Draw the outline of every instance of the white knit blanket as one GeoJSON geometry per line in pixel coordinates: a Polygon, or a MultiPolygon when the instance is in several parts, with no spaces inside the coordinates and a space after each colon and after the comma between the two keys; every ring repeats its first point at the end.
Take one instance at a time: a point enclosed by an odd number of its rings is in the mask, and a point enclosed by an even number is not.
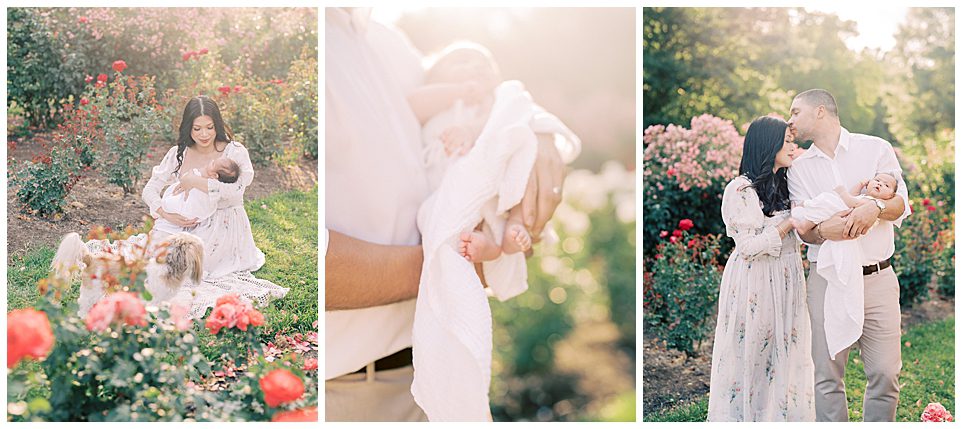
{"type": "MultiPolygon", "coordinates": [[[[563,135],[567,143],[558,148],[564,161],[570,162],[580,150],[580,142],[559,120],[535,105],[519,81],[509,81],[499,85],[489,119],[472,150],[449,166],[439,186],[421,207],[418,214],[424,257],[417,300],[413,333],[413,361],[415,372],[411,390],[416,401],[431,421],[486,421],[491,419],[488,395],[491,375],[492,321],[486,293],[472,265],[457,252],[459,233],[473,229],[484,218],[500,241],[504,213],[521,201],[537,152],[536,131],[563,135]]],[[[524,254],[516,253],[484,264],[485,278],[495,296],[503,301],[527,290],[524,254]]]]}
{"type": "MultiPolygon", "coordinates": [[[[861,337],[864,323],[864,281],[861,264],[862,258],[861,246],[858,239],[839,241],[826,241],[819,248],[817,267],[817,273],[827,281],[824,303],[824,330],[830,358],[834,360],[837,354],[854,343],[861,337]]],[[[826,220],[838,212],[849,208],[835,192],[824,192],[805,202],[805,207],[797,207],[792,210],[793,217],[818,223],[826,220]]]]}

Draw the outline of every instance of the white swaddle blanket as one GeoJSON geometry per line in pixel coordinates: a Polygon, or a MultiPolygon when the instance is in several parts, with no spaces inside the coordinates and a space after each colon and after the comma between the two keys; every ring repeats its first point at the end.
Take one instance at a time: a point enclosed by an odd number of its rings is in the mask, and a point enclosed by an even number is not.
{"type": "MultiPolygon", "coordinates": [[[[861,337],[864,323],[864,282],[861,263],[862,259],[861,247],[858,239],[841,241],[825,241],[818,250],[817,273],[827,281],[824,303],[824,329],[829,355],[833,361],[837,354],[854,343],[861,337]]],[[[838,212],[850,209],[835,192],[824,192],[805,202],[805,207],[792,208],[792,216],[798,219],[819,223],[826,220],[838,212]]]]}
{"type": "MultiPolygon", "coordinates": [[[[178,214],[189,219],[196,218],[201,221],[213,215],[217,208],[217,204],[211,200],[207,193],[194,189],[189,189],[186,200],[183,194],[175,195],[173,194],[176,184],[167,187],[163,195],[161,202],[161,206],[165,212],[170,213],[178,214]]],[[[176,233],[185,230],[161,217],[155,221],[154,228],[158,230],[170,233],[176,233]]],[[[202,175],[198,169],[193,169],[190,173],[200,177],[202,175]]]]}
{"type": "MultiPolygon", "coordinates": [[[[501,236],[497,228],[499,217],[521,201],[537,152],[536,132],[555,133],[565,137],[556,141],[564,162],[570,162],[580,152],[580,141],[559,120],[534,104],[520,82],[508,81],[499,85],[489,119],[471,151],[450,165],[436,190],[422,205],[418,214],[424,257],[416,306],[413,334],[413,363],[415,371],[411,391],[416,401],[431,421],[485,421],[491,419],[488,396],[491,375],[492,321],[486,293],[472,265],[457,252],[459,233],[473,229],[483,219],[490,221],[498,241],[501,236]]],[[[527,289],[524,255],[518,252],[484,264],[485,277],[495,296],[504,301],[527,289]]],[[[499,222],[503,233],[503,218],[499,222]]]]}

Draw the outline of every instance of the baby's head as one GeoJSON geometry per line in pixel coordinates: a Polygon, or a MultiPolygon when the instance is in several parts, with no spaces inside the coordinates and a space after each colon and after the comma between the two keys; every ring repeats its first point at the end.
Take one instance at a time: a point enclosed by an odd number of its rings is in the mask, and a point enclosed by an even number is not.
{"type": "Polygon", "coordinates": [[[479,44],[471,42],[458,42],[447,47],[439,53],[433,63],[426,72],[425,79],[426,83],[467,83],[473,81],[482,84],[488,84],[492,87],[500,82],[500,73],[497,65],[488,49],[479,44]]]}
{"type": "Polygon", "coordinates": [[[892,198],[897,190],[898,186],[898,182],[895,176],[890,173],[880,173],[869,181],[866,187],[867,191],[867,195],[877,198],[886,200],[892,198]]]}
{"type": "Polygon", "coordinates": [[[229,158],[222,157],[211,161],[205,168],[205,176],[209,178],[214,178],[223,183],[234,183],[238,180],[240,172],[238,164],[229,158]]]}

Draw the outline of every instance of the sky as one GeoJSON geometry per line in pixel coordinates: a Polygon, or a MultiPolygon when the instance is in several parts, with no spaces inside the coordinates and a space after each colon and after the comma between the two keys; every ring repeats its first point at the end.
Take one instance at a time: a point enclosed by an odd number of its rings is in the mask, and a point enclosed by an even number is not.
{"type": "Polygon", "coordinates": [[[878,48],[883,52],[890,50],[895,46],[894,36],[898,29],[898,25],[905,19],[908,8],[889,5],[879,2],[867,8],[863,3],[844,3],[840,1],[835,4],[825,4],[814,7],[806,7],[806,10],[834,13],[842,19],[856,22],[859,35],[846,41],[847,46],[854,51],[860,51],[865,48],[878,48]]]}

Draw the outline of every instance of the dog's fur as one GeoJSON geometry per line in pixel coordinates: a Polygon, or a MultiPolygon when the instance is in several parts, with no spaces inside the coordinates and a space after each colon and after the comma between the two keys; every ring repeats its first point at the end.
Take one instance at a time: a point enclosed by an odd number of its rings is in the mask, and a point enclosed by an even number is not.
{"type": "MultiPolygon", "coordinates": [[[[152,302],[156,303],[169,301],[176,295],[188,278],[195,283],[200,283],[203,273],[203,262],[204,250],[202,241],[197,237],[188,233],[176,233],[167,237],[147,251],[147,257],[145,289],[153,296],[152,302]]],[[[69,281],[74,279],[77,273],[81,273],[81,285],[79,301],[81,317],[85,316],[88,310],[107,293],[100,279],[105,274],[119,275],[116,266],[111,267],[108,260],[99,258],[90,251],[77,233],[69,233],[63,237],[51,265],[51,269],[56,277],[69,281]]]]}

